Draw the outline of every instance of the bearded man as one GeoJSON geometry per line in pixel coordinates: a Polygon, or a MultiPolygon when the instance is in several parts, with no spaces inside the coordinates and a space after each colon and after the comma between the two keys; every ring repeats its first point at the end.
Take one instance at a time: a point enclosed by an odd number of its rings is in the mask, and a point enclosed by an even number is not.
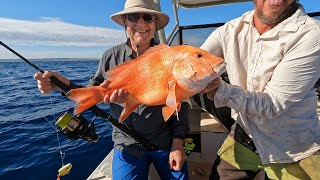
{"type": "Polygon", "coordinates": [[[232,111],[232,117],[235,121],[230,133],[218,152],[218,157],[213,167],[211,179],[253,179],[260,170],[265,170],[269,179],[320,179],[320,122],[317,113],[317,95],[315,85],[320,76],[320,22],[306,15],[302,6],[295,0],[254,0],[254,10],[246,13],[240,17],[229,22],[215,30],[208,38],[201,48],[225,59],[227,63],[227,72],[230,81],[230,85],[218,79],[214,81],[202,92],[208,92],[208,97],[214,101],[216,107],[229,106],[232,111]]]}

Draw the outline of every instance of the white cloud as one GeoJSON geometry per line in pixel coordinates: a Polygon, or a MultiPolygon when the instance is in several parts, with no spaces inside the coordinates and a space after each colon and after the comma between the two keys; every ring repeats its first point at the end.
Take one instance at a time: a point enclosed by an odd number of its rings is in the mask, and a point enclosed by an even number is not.
{"type": "Polygon", "coordinates": [[[125,35],[123,30],[116,30],[98,27],[89,27],[66,23],[56,18],[51,18],[45,17],[39,21],[35,21],[17,20],[5,18],[0,18],[0,37],[1,41],[12,44],[19,45],[55,45],[59,46],[63,45],[76,46],[98,46],[115,45],[120,43],[125,40],[125,35]]]}
{"type": "MultiPolygon", "coordinates": [[[[117,30],[98,27],[82,26],[64,22],[58,18],[44,17],[37,21],[20,20],[4,18],[0,18],[0,40],[4,43],[10,46],[19,47],[18,52],[29,58],[58,58],[69,57],[100,58],[104,50],[125,41],[125,34],[124,30],[117,30]]],[[[0,47],[0,53],[1,51],[0,59],[17,58],[16,56],[6,50],[2,47],[0,47]]]]}

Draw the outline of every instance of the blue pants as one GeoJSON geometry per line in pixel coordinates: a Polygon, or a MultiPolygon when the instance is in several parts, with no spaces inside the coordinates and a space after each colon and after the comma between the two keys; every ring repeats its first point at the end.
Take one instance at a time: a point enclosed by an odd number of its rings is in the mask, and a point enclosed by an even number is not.
{"type": "Polygon", "coordinates": [[[168,160],[170,151],[169,150],[147,151],[140,151],[134,154],[119,150],[114,147],[114,152],[112,166],[112,179],[117,180],[129,180],[133,179],[140,180],[148,180],[148,176],[149,168],[150,164],[153,163],[161,179],[166,180],[177,180],[175,179],[184,180],[188,180],[188,170],[185,162],[180,172],[169,168],[168,160]]]}

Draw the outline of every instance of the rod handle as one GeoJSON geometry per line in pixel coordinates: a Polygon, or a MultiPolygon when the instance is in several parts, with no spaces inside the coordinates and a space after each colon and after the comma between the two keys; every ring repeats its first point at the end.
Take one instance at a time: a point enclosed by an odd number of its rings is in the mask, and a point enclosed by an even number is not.
{"type": "Polygon", "coordinates": [[[70,90],[71,90],[71,88],[60,80],[55,77],[56,76],[51,76],[50,78],[52,83],[53,83],[61,89],[66,93],[70,90]]]}

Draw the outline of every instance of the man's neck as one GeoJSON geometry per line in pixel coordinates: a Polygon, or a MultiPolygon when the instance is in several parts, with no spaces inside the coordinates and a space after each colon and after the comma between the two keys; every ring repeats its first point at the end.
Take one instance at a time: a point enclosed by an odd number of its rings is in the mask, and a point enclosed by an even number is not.
{"type": "Polygon", "coordinates": [[[145,45],[141,46],[137,45],[131,45],[131,47],[133,51],[133,56],[136,58],[140,56],[141,55],[150,48],[150,45],[145,45]]]}
{"type": "Polygon", "coordinates": [[[261,35],[275,27],[278,24],[266,24],[262,22],[259,18],[256,13],[254,13],[254,17],[253,20],[255,28],[257,29],[260,34],[261,35]]]}
{"type": "Polygon", "coordinates": [[[128,42],[127,42],[129,46],[130,46],[132,50],[132,54],[134,58],[136,58],[143,54],[146,51],[152,46],[154,45],[154,40],[153,38],[149,44],[139,45],[136,44],[131,42],[129,39],[128,42]]]}

